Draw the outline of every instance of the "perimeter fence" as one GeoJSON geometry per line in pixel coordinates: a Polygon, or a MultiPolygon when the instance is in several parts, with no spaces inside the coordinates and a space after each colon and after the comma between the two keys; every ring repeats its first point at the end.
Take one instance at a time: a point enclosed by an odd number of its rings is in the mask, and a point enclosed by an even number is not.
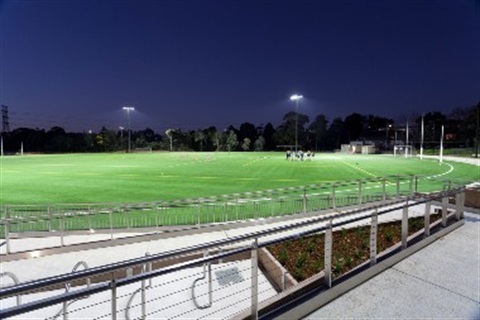
{"type": "Polygon", "coordinates": [[[362,204],[378,201],[384,201],[415,193],[449,189],[458,184],[448,180],[427,178],[415,175],[401,176],[397,175],[377,178],[336,182],[242,193],[203,198],[152,202],[131,204],[111,203],[34,205],[8,205],[0,206],[0,237],[5,238],[10,235],[31,232],[67,232],[71,231],[104,232],[115,232],[121,230],[147,227],[198,226],[202,225],[283,216],[362,204]]]}

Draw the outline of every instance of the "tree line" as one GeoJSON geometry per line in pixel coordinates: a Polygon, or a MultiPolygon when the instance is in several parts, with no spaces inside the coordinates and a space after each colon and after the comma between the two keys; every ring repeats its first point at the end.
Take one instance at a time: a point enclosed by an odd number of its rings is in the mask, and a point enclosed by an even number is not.
{"type": "MultiPolygon", "coordinates": [[[[245,121],[237,128],[232,125],[223,130],[213,126],[195,130],[186,130],[179,128],[171,128],[161,133],[156,132],[150,128],[130,131],[131,150],[142,149],[180,151],[263,151],[284,150],[293,147],[296,141],[299,149],[314,151],[333,151],[352,141],[371,141],[380,149],[391,150],[392,145],[406,143],[408,131],[410,144],[419,145],[422,116],[413,117],[408,124],[409,130],[406,129],[407,121],[396,123],[392,119],[371,115],[353,113],[343,118],[337,117],[330,122],[325,115],[320,114],[311,121],[307,115],[290,111],[283,116],[282,123],[276,127],[270,123],[258,126],[245,121]]],[[[129,136],[127,130],[114,130],[103,127],[97,132],[67,132],[60,126],[54,126],[48,130],[35,128],[17,128],[11,131],[2,133],[3,146],[6,154],[25,152],[54,153],[92,152],[111,152],[127,150],[129,136]]],[[[478,149],[478,121],[480,104],[475,106],[455,109],[448,116],[438,112],[429,112],[423,116],[424,132],[424,148],[435,147],[439,144],[442,124],[445,129],[444,139],[447,146],[478,149]]]]}

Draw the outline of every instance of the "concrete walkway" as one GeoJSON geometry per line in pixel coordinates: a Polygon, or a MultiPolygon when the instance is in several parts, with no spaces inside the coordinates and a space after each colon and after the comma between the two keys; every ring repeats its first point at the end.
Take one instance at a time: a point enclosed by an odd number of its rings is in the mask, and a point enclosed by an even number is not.
{"type": "Polygon", "coordinates": [[[480,215],[471,213],[465,213],[466,224],[427,247],[414,254],[380,274],[343,295],[310,315],[305,319],[447,319],[480,319],[480,215]]]}
{"type": "MultiPolygon", "coordinates": [[[[460,162],[472,165],[480,166],[480,158],[469,158],[465,157],[447,156],[443,156],[443,160],[456,162],[460,162]]],[[[434,159],[439,159],[439,156],[435,156],[426,155],[422,156],[425,158],[434,159]]]]}

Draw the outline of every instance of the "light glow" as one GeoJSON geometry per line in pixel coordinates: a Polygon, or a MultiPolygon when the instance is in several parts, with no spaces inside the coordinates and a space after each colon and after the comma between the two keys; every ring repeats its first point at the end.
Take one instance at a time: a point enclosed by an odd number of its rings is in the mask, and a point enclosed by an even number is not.
{"type": "Polygon", "coordinates": [[[304,96],[300,95],[295,94],[291,96],[290,99],[291,100],[293,101],[302,99],[303,97],[304,96]]]}

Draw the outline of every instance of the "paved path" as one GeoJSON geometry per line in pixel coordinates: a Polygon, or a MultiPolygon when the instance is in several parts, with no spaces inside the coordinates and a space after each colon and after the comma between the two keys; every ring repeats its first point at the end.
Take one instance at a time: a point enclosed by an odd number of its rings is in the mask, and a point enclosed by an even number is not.
{"type": "Polygon", "coordinates": [[[310,315],[306,319],[375,319],[480,319],[480,214],[465,213],[466,221],[465,225],[402,261],[373,278],[348,292],[310,315]]]}
{"type": "MultiPolygon", "coordinates": [[[[471,158],[463,157],[447,156],[443,156],[443,159],[449,161],[460,162],[473,165],[480,166],[480,158],[471,158]]],[[[429,156],[425,155],[422,157],[433,159],[439,159],[439,156],[429,156]]]]}

